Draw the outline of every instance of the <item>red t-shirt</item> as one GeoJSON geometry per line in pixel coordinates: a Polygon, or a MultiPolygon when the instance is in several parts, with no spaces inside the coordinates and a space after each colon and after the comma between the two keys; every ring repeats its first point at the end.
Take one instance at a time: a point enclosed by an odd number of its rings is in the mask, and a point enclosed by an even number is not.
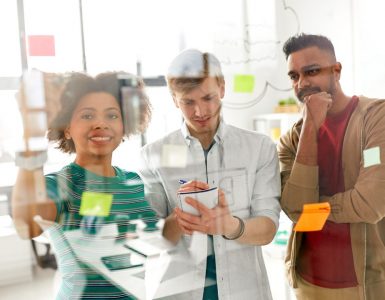
{"type": "MultiPolygon", "coordinates": [[[[357,280],[354,268],[353,258],[351,246],[350,227],[348,223],[335,223],[328,220],[321,231],[304,233],[297,263],[297,270],[302,277],[307,281],[315,285],[327,288],[343,288],[357,286],[357,280]]],[[[346,108],[342,112],[337,115],[327,117],[325,121],[319,130],[318,137],[319,194],[325,196],[330,196],[345,191],[344,180],[342,165],[342,146],[347,125],[351,115],[358,103],[358,97],[353,96],[346,108]]]]}

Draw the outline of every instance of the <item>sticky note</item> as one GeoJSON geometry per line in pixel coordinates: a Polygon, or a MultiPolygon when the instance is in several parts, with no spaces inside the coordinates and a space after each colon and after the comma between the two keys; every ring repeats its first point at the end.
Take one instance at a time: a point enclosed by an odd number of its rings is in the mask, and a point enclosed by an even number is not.
{"type": "Polygon", "coordinates": [[[364,159],[364,166],[365,168],[368,167],[375,165],[377,165],[381,163],[380,158],[380,149],[378,146],[372,148],[366,149],[363,151],[364,159]]]}
{"type": "Polygon", "coordinates": [[[28,37],[28,50],[29,56],[55,56],[55,39],[53,35],[31,35],[29,36],[28,37]]]}
{"type": "Polygon", "coordinates": [[[309,231],[318,231],[322,229],[330,213],[330,204],[327,202],[320,203],[306,204],[303,207],[303,211],[297,223],[294,228],[294,231],[306,232],[309,231]]]}
{"type": "Polygon", "coordinates": [[[254,86],[254,82],[255,80],[253,75],[247,75],[243,74],[241,75],[239,74],[234,76],[234,92],[243,93],[249,93],[253,92],[254,86]]]}
{"type": "Polygon", "coordinates": [[[113,196],[112,194],[99,193],[93,192],[83,192],[81,202],[80,210],[79,214],[85,216],[108,216],[110,212],[113,196]]]}
{"type": "Polygon", "coordinates": [[[187,146],[183,145],[165,144],[162,147],[161,161],[161,165],[164,167],[185,168],[187,164],[187,146]]]}

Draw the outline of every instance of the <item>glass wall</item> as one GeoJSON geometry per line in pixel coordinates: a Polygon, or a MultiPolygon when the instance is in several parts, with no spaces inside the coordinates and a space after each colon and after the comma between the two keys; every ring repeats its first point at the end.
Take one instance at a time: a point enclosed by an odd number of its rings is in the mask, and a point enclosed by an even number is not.
{"type": "MultiPolygon", "coordinates": [[[[292,264],[303,288],[309,282],[322,287],[316,276],[333,272],[333,281],[341,275],[348,283],[336,283],[337,288],[348,287],[353,294],[363,286],[370,288],[362,278],[378,282],[377,274],[383,274],[381,231],[382,214],[381,197],[366,190],[366,185],[382,196],[382,167],[384,159],[381,103],[359,116],[353,112],[357,97],[351,97],[352,118],[362,118],[364,134],[346,125],[346,135],[340,134],[331,148],[317,150],[317,161],[303,162],[297,160],[299,134],[292,127],[302,116],[303,101],[323,90],[332,96],[347,101],[341,86],[349,92],[361,87],[378,93],[384,78],[376,76],[376,88],[370,89],[372,74],[380,74],[383,69],[374,70],[385,50],[381,41],[374,48],[365,43],[382,32],[369,35],[364,16],[378,15],[382,4],[373,0],[368,6],[353,0],[334,1],[194,0],[1,0],[0,8],[0,170],[0,299],[52,299],[57,295],[74,298],[164,299],[171,296],[179,299],[256,299],[291,300],[295,298],[286,275],[284,259],[295,247],[287,248],[293,228],[301,213],[312,225],[316,219],[327,223],[314,233],[296,231],[300,259],[292,264]],[[317,60],[309,66],[302,66],[303,61],[285,57],[281,49],[288,38],[302,31],[325,35],[334,43],[337,59],[342,65],[325,66],[317,60]],[[357,252],[368,248],[367,271],[355,270],[357,252]],[[307,94],[301,99],[295,76],[305,76],[308,84],[307,94]],[[324,261],[332,262],[338,254],[344,259],[345,267],[323,266],[324,261]],[[319,251],[319,239],[325,242],[330,231],[339,244],[323,243],[326,251],[319,251]],[[318,205],[317,218],[303,208],[307,202],[318,205]],[[338,143],[347,136],[362,149],[338,143]],[[291,129],[296,140],[285,143],[282,137],[291,129]],[[333,178],[343,174],[336,189],[333,178]],[[304,177],[292,178],[294,168],[304,177]],[[338,152],[336,162],[327,159],[338,152]],[[314,269],[310,257],[319,263],[314,269]],[[281,178],[285,189],[281,196],[281,178]],[[346,165],[350,154],[355,158],[346,165]],[[315,170],[317,162],[323,170],[315,170]]],[[[338,131],[330,129],[326,138],[338,131]]],[[[329,289],[335,283],[325,280],[329,289]]]]}

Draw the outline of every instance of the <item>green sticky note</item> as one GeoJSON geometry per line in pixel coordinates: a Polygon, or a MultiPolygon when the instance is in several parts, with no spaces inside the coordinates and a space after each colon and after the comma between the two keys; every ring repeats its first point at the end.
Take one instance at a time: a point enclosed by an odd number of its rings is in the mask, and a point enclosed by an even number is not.
{"type": "Polygon", "coordinates": [[[80,210],[79,214],[85,216],[108,216],[110,212],[113,196],[112,194],[99,193],[93,192],[83,192],[81,202],[80,210]]]}
{"type": "Polygon", "coordinates": [[[249,93],[253,92],[255,79],[253,75],[247,75],[243,74],[241,75],[239,74],[234,76],[234,92],[243,93],[249,93]]]}
{"type": "Polygon", "coordinates": [[[364,159],[364,168],[379,164],[381,163],[380,158],[380,149],[377,145],[377,147],[366,149],[363,151],[364,159]]]}

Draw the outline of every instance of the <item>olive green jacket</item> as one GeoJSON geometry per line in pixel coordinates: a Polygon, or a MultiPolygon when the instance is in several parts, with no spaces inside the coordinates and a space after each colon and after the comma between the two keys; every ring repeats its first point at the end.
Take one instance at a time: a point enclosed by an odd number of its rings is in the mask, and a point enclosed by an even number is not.
{"type": "MultiPolygon", "coordinates": [[[[350,223],[351,241],[356,276],[359,284],[360,298],[373,300],[382,299],[385,295],[385,152],[385,100],[369,99],[361,96],[357,106],[350,118],[344,137],[342,153],[342,164],[345,187],[345,192],[335,194],[331,197],[319,196],[318,171],[318,166],[306,166],[295,161],[296,153],[303,120],[298,121],[287,134],[281,137],[278,147],[282,182],[282,190],[281,207],[293,222],[297,221],[302,210],[303,204],[327,201],[331,204],[331,213],[328,220],[338,223],[350,223]],[[374,166],[365,156],[371,148],[379,149],[380,155],[372,155],[374,166]],[[376,163],[377,158],[380,162],[376,163]]],[[[289,282],[293,287],[297,288],[295,271],[296,257],[301,243],[302,233],[292,231],[288,245],[286,260],[289,282]]]]}

